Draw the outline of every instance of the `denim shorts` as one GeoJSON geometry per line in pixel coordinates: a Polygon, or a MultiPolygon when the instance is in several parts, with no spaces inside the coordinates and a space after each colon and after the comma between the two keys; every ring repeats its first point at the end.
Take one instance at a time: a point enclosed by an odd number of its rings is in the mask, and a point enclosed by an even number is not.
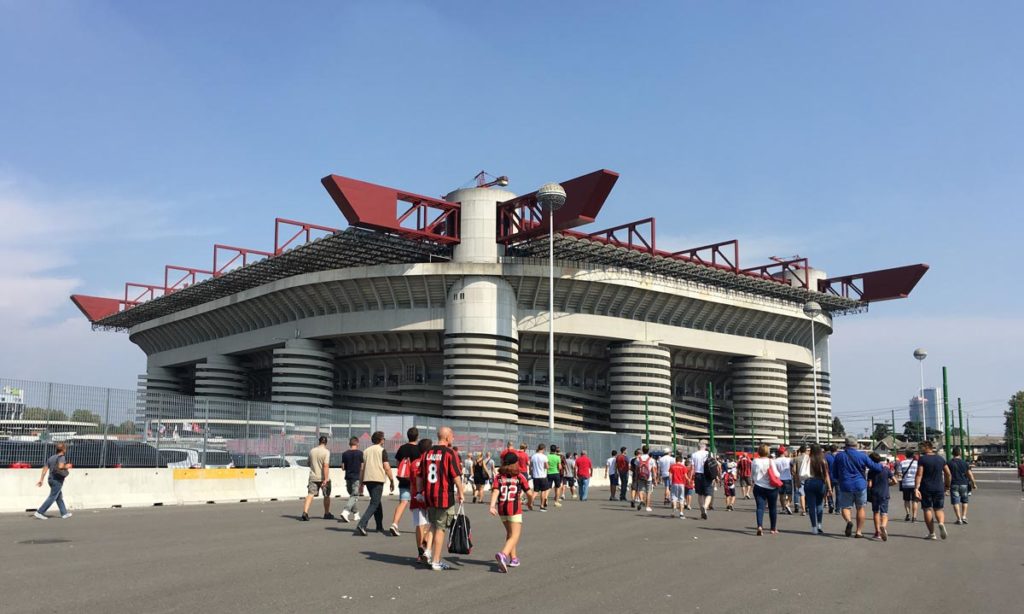
{"type": "Polygon", "coordinates": [[[837,499],[837,506],[842,509],[849,509],[855,507],[860,508],[864,507],[867,501],[867,490],[865,489],[855,492],[851,492],[839,491],[837,499]]]}
{"type": "Polygon", "coordinates": [[[921,505],[922,509],[942,510],[944,506],[944,490],[938,490],[936,491],[921,491],[921,505]]]}
{"type": "Polygon", "coordinates": [[[888,515],[889,498],[870,497],[870,501],[873,513],[878,513],[882,515],[888,515]]]}
{"type": "Polygon", "coordinates": [[[968,503],[970,494],[968,487],[965,483],[961,485],[952,485],[950,489],[951,497],[951,503],[955,505],[963,503],[964,504],[968,503]]]}
{"type": "Polygon", "coordinates": [[[411,501],[411,493],[409,488],[399,487],[399,500],[402,501],[407,502],[411,501]]]}

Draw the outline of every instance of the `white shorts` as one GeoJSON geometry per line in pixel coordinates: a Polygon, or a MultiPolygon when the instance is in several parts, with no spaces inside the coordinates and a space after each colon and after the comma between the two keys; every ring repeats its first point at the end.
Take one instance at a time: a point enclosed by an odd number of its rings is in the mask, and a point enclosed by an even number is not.
{"type": "Polygon", "coordinates": [[[425,510],[417,509],[412,510],[412,518],[414,526],[418,527],[429,524],[429,520],[425,510]]]}

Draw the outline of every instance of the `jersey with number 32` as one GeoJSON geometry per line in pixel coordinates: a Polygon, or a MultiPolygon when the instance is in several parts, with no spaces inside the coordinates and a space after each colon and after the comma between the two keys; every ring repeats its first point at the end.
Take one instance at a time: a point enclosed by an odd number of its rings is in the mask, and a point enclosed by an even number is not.
{"type": "Polygon", "coordinates": [[[424,496],[427,507],[442,508],[451,507],[455,502],[455,480],[461,476],[461,465],[458,455],[450,447],[442,446],[434,446],[421,457],[420,474],[424,480],[424,496]]]}
{"type": "Polygon", "coordinates": [[[522,513],[521,498],[521,494],[527,492],[529,487],[526,480],[521,473],[513,476],[499,474],[495,478],[492,484],[493,491],[498,493],[497,508],[499,516],[514,516],[522,513]]]}

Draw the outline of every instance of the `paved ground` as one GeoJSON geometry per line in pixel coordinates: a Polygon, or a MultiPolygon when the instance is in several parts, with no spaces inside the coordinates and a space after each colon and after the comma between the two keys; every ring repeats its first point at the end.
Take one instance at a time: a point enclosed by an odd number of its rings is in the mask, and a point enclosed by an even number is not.
{"type": "Polygon", "coordinates": [[[0,612],[241,612],[330,611],[421,612],[467,610],[578,612],[722,611],[727,612],[855,611],[918,612],[971,611],[1020,611],[1024,573],[1024,504],[1015,481],[987,475],[971,506],[969,527],[952,526],[948,542],[925,542],[923,524],[903,523],[902,511],[891,525],[889,543],[843,538],[840,518],[826,516],[827,536],[809,536],[806,517],[782,516],[780,536],[754,537],[752,502],[741,501],[736,512],[715,511],[709,521],[671,519],[663,508],[642,516],[600,494],[588,503],[571,502],[548,514],[528,513],[520,551],[524,565],[506,576],[495,572],[492,558],[504,534],[482,506],[469,506],[476,544],[473,556],[456,558],[456,570],[437,573],[412,564],[413,537],[354,536],[351,526],[317,519],[308,523],[297,522],[298,502],[81,511],[69,520],[36,521],[25,515],[0,515],[0,612]]]}

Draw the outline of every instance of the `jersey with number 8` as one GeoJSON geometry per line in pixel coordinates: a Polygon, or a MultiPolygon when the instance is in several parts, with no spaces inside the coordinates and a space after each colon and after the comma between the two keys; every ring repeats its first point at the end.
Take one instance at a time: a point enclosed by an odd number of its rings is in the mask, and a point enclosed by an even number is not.
{"type": "Polygon", "coordinates": [[[443,508],[451,507],[455,502],[455,480],[461,475],[460,462],[458,456],[450,447],[442,446],[435,446],[423,454],[420,469],[420,474],[425,482],[424,495],[426,507],[443,508]]]}
{"type": "Polygon", "coordinates": [[[522,513],[521,494],[529,490],[528,483],[521,473],[513,476],[499,474],[495,478],[492,484],[492,488],[499,493],[497,505],[499,516],[514,516],[522,513]]]}

